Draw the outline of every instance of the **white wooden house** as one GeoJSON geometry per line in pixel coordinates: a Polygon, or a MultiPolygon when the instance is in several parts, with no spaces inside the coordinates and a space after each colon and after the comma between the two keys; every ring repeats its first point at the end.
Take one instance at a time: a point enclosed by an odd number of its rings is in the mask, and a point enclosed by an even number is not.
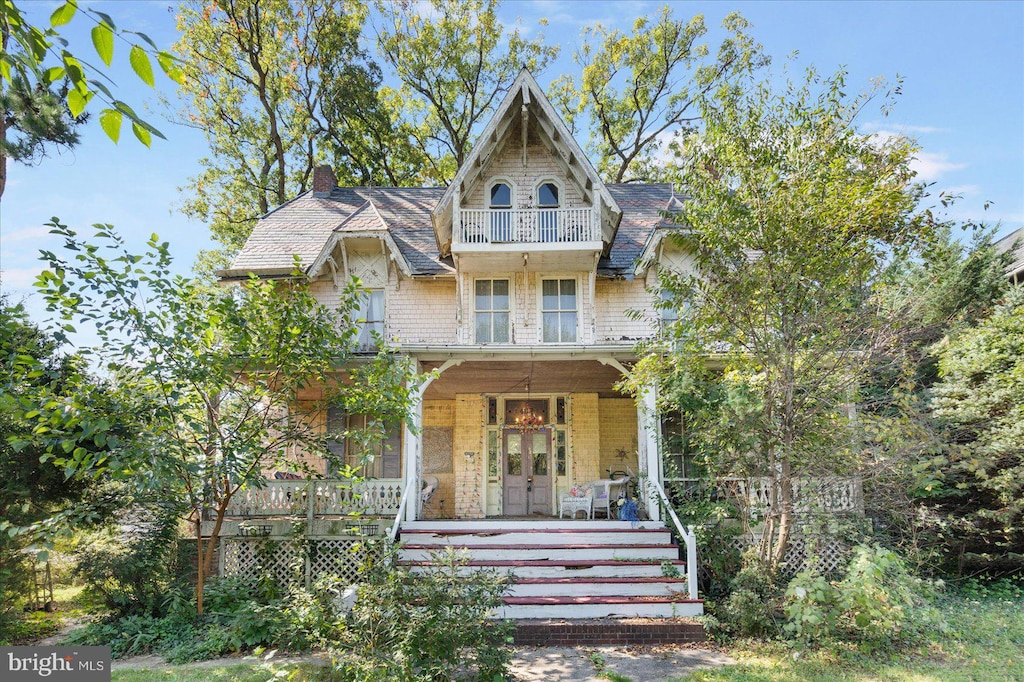
{"type": "MultiPolygon", "coordinates": [[[[489,545],[475,550],[475,561],[512,568],[522,580],[511,599],[507,616],[553,616],[588,616],[693,615],[703,610],[696,596],[694,538],[683,529],[675,533],[689,544],[689,582],[659,564],[683,564],[662,518],[661,492],[666,456],[675,458],[674,475],[688,476],[686,458],[662,451],[661,419],[654,412],[652,391],[636,401],[616,388],[636,360],[636,342],[655,334],[661,321],[657,307],[659,268],[688,269],[689,259],[662,236],[675,227],[668,218],[680,206],[670,184],[605,184],[532,77],[523,70],[448,188],[339,188],[329,167],[316,168],[312,189],[262,217],[224,278],[288,276],[297,254],[323,303],[337,301],[347,279],[356,275],[369,290],[364,313],[367,345],[372,328],[434,379],[422,386],[408,427],[393,430],[367,474],[358,503],[322,461],[307,461],[326,478],[321,481],[276,480],[238,496],[234,511],[239,517],[284,513],[301,496],[309,501],[309,519],[361,505],[380,517],[399,521],[406,561],[419,562],[432,544],[489,545]],[[558,518],[572,487],[607,478],[617,471],[632,473],[645,520],[637,524],[611,519],[558,518]],[[426,501],[419,493],[426,482],[436,488],[426,501]]],[[[328,430],[362,416],[332,413],[322,426],[328,430]]],[[[222,561],[245,563],[239,547],[222,553],[222,561]]],[[[321,531],[325,543],[338,528],[328,525],[321,531]]],[[[615,517],[598,503],[597,515],[615,517]]]]}

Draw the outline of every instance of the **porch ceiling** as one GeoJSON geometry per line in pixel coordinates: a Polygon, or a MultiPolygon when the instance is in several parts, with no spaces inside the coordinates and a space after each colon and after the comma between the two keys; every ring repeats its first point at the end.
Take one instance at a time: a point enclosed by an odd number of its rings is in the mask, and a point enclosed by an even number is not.
{"type": "MultiPolygon", "coordinates": [[[[536,394],[595,393],[602,397],[627,397],[614,389],[614,385],[623,377],[618,370],[595,360],[542,360],[535,359],[522,361],[479,361],[467,360],[460,365],[447,369],[429,385],[424,395],[424,399],[454,399],[456,393],[517,394],[531,393],[536,394]]],[[[442,361],[422,362],[423,371],[428,371],[440,367],[442,361]]]]}

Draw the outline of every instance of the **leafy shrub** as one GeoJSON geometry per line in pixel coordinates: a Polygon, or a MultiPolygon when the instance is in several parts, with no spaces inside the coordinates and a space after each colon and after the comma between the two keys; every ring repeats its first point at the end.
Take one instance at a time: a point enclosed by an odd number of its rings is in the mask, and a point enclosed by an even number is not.
{"type": "Polygon", "coordinates": [[[489,619],[488,614],[502,604],[502,597],[510,578],[493,571],[480,571],[464,576],[461,569],[468,561],[466,556],[450,550],[434,554],[432,569],[414,576],[398,567],[378,567],[369,569],[348,618],[345,635],[334,657],[336,670],[344,680],[357,681],[382,680],[448,680],[459,670],[473,670],[482,679],[504,679],[511,654],[507,646],[510,626],[506,622],[489,619]]]}
{"type": "Polygon", "coordinates": [[[766,566],[762,563],[754,552],[747,552],[743,558],[743,566],[731,583],[731,591],[719,607],[718,619],[721,627],[721,634],[754,637],[770,637],[779,634],[779,619],[778,614],[781,591],[766,566]]]}
{"type": "Polygon", "coordinates": [[[832,583],[814,567],[796,574],[787,588],[785,610],[787,622],[784,630],[803,643],[818,643],[837,635],[860,644],[863,649],[870,651],[882,646],[920,638],[945,627],[940,614],[932,604],[929,584],[911,574],[905,561],[893,551],[878,546],[858,545],[853,549],[844,579],[832,583]]]}
{"type": "Polygon", "coordinates": [[[914,580],[901,559],[892,551],[876,546],[861,545],[854,548],[846,577],[838,586],[842,596],[842,606],[850,626],[865,640],[880,640],[893,637],[901,629],[909,608],[915,604],[914,580]]]}
{"type": "Polygon", "coordinates": [[[234,578],[226,578],[207,584],[204,590],[206,613],[198,618],[191,602],[183,598],[183,593],[171,594],[165,601],[166,616],[161,617],[145,614],[113,617],[105,621],[91,624],[73,635],[71,642],[79,644],[110,645],[115,658],[153,652],[162,653],[172,664],[200,660],[262,646],[296,650],[324,647],[339,636],[343,623],[334,605],[335,592],[327,582],[311,591],[296,587],[282,592],[272,581],[252,582],[234,578]]]}
{"type": "Polygon", "coordinates": [[[147,614],[153,616],[165,615],[165,594],[185,585],[190,562],[179,554],[178,516],[170,510],[159,510],[154,520],[137,535],[127,537],[108,533],[93,537],[75,552],[76,560],[75,577],[84,581],[89,591],[100,597],[110,611],[119,616],[147,614]]]}
{"type": "Polygon", "coordinates": [[[785,593],[786,602],[784,608],[787,620],[784,630],[799,641],[808,641],[829,637],[835,633],[839,609],[838,603],[839,595],[833,584],[820,572],[815,565],[798,573],[790,582],[785,593]]]}

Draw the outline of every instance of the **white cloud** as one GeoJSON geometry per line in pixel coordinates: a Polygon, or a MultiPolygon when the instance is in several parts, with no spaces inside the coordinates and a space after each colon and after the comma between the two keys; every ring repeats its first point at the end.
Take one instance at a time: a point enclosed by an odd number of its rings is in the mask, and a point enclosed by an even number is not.
{"type": "Polygon", "coordinates": [[[947,172],[965,168],[967,164],[951,162],[945,153],[934,153],[918,151],[910,164],[911,169],[917,173],[917,180],[924,182],[934,182],[947,172]]]}
{"type": "Polygon", "coordinates": [[[981,192],[981,188],[979,185],[971,184],[966,184],[964,185],[958,185],[945,188],[943,191],[948,194],[955,195],[961,195],[965,197],[979,195],[981,192]]]}
{"type": "Polygon", "coordinates": [[[925,134],[944,133],[951,132],[949,129],[932,126],[921,126],[906,124],[896,124],[891,121],[870,121],[862,124],[862,128],[866,132],[883,133],[888,136],[894,135],[909,136],[916,134],[925,134]],[[895,132],[891,131],[894,127],[895,132]]]}
{"type": "Polygon", "coordinates": [[[8,268],[0,269],[0,282],[2,282],[4,290],[16,290],[31,291],[37,276],[41,273],[44,268],[40,265],[35,267],[19,268],[8,268]]]}
{"type": "Polygon", "coordinates": [[[51,227],[45,226],[35,226],[20,229],[4,234],[0,235],[0,239],[4,242],[12,242],[48,238],[51,227]]]}

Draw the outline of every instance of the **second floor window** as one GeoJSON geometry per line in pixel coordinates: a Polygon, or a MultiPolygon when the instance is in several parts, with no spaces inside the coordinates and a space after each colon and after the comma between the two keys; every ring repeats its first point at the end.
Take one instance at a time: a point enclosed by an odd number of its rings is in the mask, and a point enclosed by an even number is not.
{"type": "Polygon", "coordinates": [[[509,327],[510,323],[510,308],[509,281],[504,279],[482,279],[475,282],[475,337],[477,343],[508,343],[510,339],[509,327]]]}
{"type": "Polygon", "coordinates": [[[489,207],[491,211],[490,218],[490,241],[511,241],[512,213],[512,191],[509,184],[502,182],[497,182],[490,187],[489,207]]]}
{"type": "Polygon", "coordinates": [[[384,332],[384,289],[373,289],[362,292],[359,309],[356,314],[359,327],[357,345],[360,350],[371,350],[377,348],[377,341],[374,337],[375,334],[383,336],[384,332]]]}
{"type": "Polygon", "coordinates": [[[559,190],[558,186],[550,182],[545,182],[538,186],[537,193],[538,219],[539,240],[543,242],[558,241],[558,226],[559,190]]]}
{"type": "Polygon", "coordinates": [[[576,289],[576,281],[572,279],[544,279],[542,283],[542,299],[541,303],[542,323],[542,340],[546,343],[572,343],[577,341],[577,321],[578,315],[576,289]]]}

